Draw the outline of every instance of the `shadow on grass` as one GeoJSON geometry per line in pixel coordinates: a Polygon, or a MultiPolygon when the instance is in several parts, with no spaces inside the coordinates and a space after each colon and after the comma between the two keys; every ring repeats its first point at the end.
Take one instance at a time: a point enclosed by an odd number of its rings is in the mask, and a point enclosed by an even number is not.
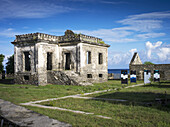
{"type": "Polygon", "coordinates": [[[143,87],[151,87],[164,88],[170,88],[170,82],[157,82],[149,84],[142,86],[143,87]]]}
{"type": "MultiPolygon", "coordinates": [[[[170,112],[170,96],[169,94],[161,93],[144,92],[114,92],[114,93],[102,95],[100,96],[95,97],[98,98],[105,98],[118,99],[127,100],[126,102],[122,102],[108,101],[107,102],[114,104],[120,104],[132,106],[142,106],[147,107],[154,108],[164,111],[170,112]]],[[[96,100],[98,101],[102,101],[106,102],[106,100],[96,100]]]]}

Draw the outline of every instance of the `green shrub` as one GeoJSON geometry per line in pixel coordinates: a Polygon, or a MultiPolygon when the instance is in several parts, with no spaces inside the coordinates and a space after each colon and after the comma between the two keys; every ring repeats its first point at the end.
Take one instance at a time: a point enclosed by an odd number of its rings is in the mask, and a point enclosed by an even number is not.
{"type": "Polygon", "coordinates": [[[143,63],[146,65],[153,65],[155,63],[149,62],[151,61],[147,61],[143,63]]]}

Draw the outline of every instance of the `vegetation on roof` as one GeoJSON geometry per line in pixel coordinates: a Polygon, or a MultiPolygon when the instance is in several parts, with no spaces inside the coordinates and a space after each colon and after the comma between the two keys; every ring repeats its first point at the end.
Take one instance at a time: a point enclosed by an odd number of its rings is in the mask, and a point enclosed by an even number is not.
{"type": "Polygon", "coordinates": [[[106,44],[105,43],[104,41],[98,41],[98,43],[102,44],[106,44]]]}
{"type": "Polygon", "coordinates": [[[74,35],[76,38],[81,35],[79,34],[74,33],[74,35]]]}

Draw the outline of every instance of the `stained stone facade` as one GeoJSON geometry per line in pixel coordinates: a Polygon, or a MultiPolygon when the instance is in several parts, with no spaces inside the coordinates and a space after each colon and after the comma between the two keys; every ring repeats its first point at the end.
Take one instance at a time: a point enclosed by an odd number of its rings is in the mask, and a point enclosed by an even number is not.
{"type": "Polygon", "coordinates": [[[154,64],[148,65],[142,64],[142,63],[138,54],[139,53],[134,53],[134,56],[133,56],[131,61],[129,65],[130,72],[132,70],[136,70],[137,81],[138,80],[143,80],[144,78],[144,70],[150,70],[151,72],[152,77],[153,79],[154,70],[159,70],[160,72],[160,79],[163,80],[170,80],[170,64],[154,64]]]}
{"type": "Polygon", "coordinates": [[[16,35],[16,39],[11,43],[14,44],[14,54],[15,76],[15,83],[20,84],[33,84],[37,85],[56,84],[79,85],[88,85],[95,82],[103,82],[107,81],[108,73],[108,65],[107,61],[108,55],[108,49],[109,45],[103,43],[102,39],[94,37],[81,34],[74,34],[71,30],[67,30],[64,36],[58,36],[50,35],[42,33],[35,33],[20,35],[16,35]]]}

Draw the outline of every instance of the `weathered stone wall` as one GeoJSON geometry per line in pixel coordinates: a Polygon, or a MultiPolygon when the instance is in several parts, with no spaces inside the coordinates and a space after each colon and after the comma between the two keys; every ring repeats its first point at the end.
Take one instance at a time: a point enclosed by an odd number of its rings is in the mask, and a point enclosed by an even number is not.
{"type": "Polygon", "coordinates": [[[130,63],[131,65],[142,64],[142,62],[137,52],[135,52],[130,63]]]}
{"type": "Polygon", "coordinates": [[[20,35],[16,35],[16,40],[15,38],[14,42],[21,42],[25,41],[29,42],[28,41],[32,42],[33,41],[42,40],[54,42],[62,42],[73,41],[77,40],[75,41],[78,41],[82,40],[80,41],[93,42],[98,43],[102,41],[102,39],[95,37],[82,34],[76,34],[69,30],[66,31],[64,36],[58,36],[52,35],[41,33],[33,33],[20,35]]]}
{"type": "Polygon", "coordinates": [[[20,44],[15,46],[14,57],[14,63],[15,69],[15,73],[22,72],[26,71],[24,69],[24,63],[25,65],[24,60],[24,52],[28,52],[30,53],[31,67],[31,73],[32,73],[36,72],[36,68],[35,64],[36,66],[36,60],[35,62],[36,56],[36,51],[35,51],[36,49],[35,44],[23,43],[25,44],[20,44]]]}
{"type": "Polygon", "coordinates": [[[38,39],[41,40],[52,41],[56,41],[56,42],[60,40],[58,39],[62,38],[60,36],[56,36],[42,33],[30,33],[30,34],[16,35],[16,40],[15,38],[14,42],[19,42],[28,41],[26,42],[31,41],[32,42],[33,41],[37,41],[38,39]]]}
{"type": "Polygon", "coordinates": [[[38,76],[35,72],[35,74],[31,74],[30,72],[19,72],[15,74],[14,83],[19,84],[28,84],[35,85],[39,85],[38,82],[38,76]]]}
{"type": "Polygon", "coordinates": [[[107,81],[108,76],[108,72],[107,67],[108,66],[107,61],[108,53],[107,55],[109,45],[105,44],[101,44],[102,39],[94,37],[81,34],[75,34],[71,31],[67,29],[64,36],[56,36],[40,33],[27,34],[21,35],[17,35],[15,40],[11,43],[15,45],[14,51],[14,55],[15,77],[15,82],[18,84],[26,84],[45,85],[49,83],[55,84],[55,82],[53,78],[50,79],[50,73],[48,74],[49,70],[52,71],[61,71],[64,73],[69,70],[68,76],[71,75],[69,79],[76,82],[81,80],[75,80],[77,75],[82,78],[83,82],[103,82],[107,81]],[[27,70],[25,64],[27,64],[25,60],[26,55],[24,55],[24,52],[28,52],[26,53],[29,54],[29,59],[27,56],[27,60],[30,59],[31,70],[27,70]],[[49,63],[47,59],[47,53],[50,54],[50,59],[52,59],[50,66],[53,69],[47,69],[47,63],[49,63]],[[91,64],[87,64],[87,51],[91,51],[91,64]],[[99,53],[102,54],[102,63],[100,64],[98,63],[99,59],[99,53]],[[92,75],[92,78],[87,78],[88,73],[92,75]]]}
{"type": "Polygon", "coordinates": [[[75,81],[77,80],[75,80],[68,75],[62,71],[50,71],[52,72],[48,71],[47,75],[48,83],[52,84],[63,85],[81,85],[77,82],[75,81]]]}
{"type": "Polygon", "coordinates": [[[61,82],[56,75],[55,75],[53,71],[48,71],[47,74],[47,80],[48,84],[62,85],[65,85],[64,82],[61,82]]]}
{"type": "Polygon", "coordinates": [[[82,78],[83,79],[89,82],[103,82],[107,81],[108,77],[108,65],[107,61],[108,55],[107,47],[92,45],[84,43],[82,43],[80,49],[81,47],[80,52],[81,50],[80,55],[80,66],[81,66],[80,70],[80,74],[82,78]],[[91,51],[89,52],[91,52],[91,64],[87,64],[87,52],[91,51]],[[102,53],[103,57],[102,64],[99,64],[99,53],[102,53]],[[87,78],[87,74],[91,74],[92,76],[92,78],[87,78]],[[102,74],[102,77],[99,77],[99,74],[102,74]]]}
{"type": "Polygon", "coordinates": [[[36,56],[36,52],[37,54],[35,44],[31,43],[32,44],[28,43],[21,43],[23,44],[18,44],[15,46],[14,53],[14,66],[15,76],[14,74],[15,79],[14,82],[18,84],[31,84],[38,85],[37,70],[36,63],[37,65],[36,56]],[[26,71],[25,68],[25,63],[24,52],[29,52],[30,54],[30,63],[31,69],[30,71],[26,71]]]}
{"type": "Polygon", "coordinates": [[[85,41],[98,43],[98,42],[102,41],[102,39],[94,37],[81,34],[80,35],[80,40],[85,41]]]}
{"type": "Polygon", "coordinates": [[[37,65],[36,65],[38,69],[37,68],[38,74],[38,84],[41,85],[46,85],[47,83],[47,52],[51,52],[52,54],[52,70],[57,70],[58,66],[59,57],[57,56],[59,56],[58,49],[59,51],[58,45],[54,44],[50,44],[41,42],[42,43],[37,43],[36,46],[38,52],[37,61],[37,65]]]}
{"type": "Polygon", "coordinates": [[[79,57],[79,52],[80,52],[77,44],[75,45],[70,45],[62,46],[60,47],[60,51],[59,55],[60,57],[59,62],[61,66],[60,65],[60,70],[65,70],[65,66],[66,58],[65,53],[70,53],[71,62],[70,66],[70,70],[74,70],[75,72],[79,72],[79,66],[78,68],[79,64],[78,61],[79,63],[79,59],[78,55],[79,57]]]}
{"type": "Polygon", "coordinates": [[[160,72],[160,79],[163,80],[170,80],[170,64],[160,64],[146,65],[142,64],[140,65],[129,65],[129,69],[132,70],[136,70],[137,74],[137,79],[142,80],[144,77],[144,70],[151,70],[151,74],[153,77],[154,71],[155,70],[159,70],[160,72]]]}

